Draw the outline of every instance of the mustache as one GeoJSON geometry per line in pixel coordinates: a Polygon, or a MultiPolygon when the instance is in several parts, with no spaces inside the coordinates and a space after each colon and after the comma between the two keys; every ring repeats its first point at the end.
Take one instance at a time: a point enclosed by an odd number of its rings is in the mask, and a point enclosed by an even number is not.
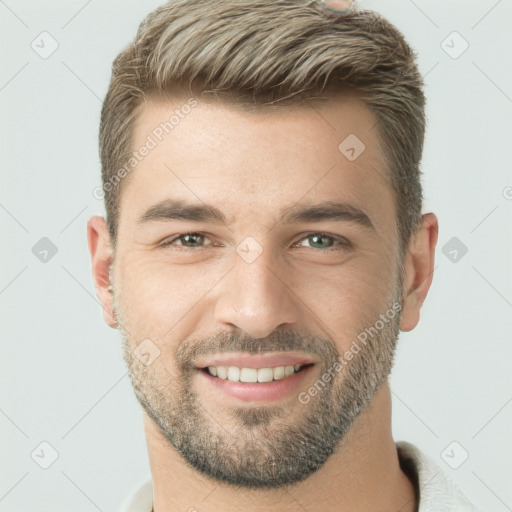
{"type": "Polygon", "coordinates": [[[181,343],[176,355],[177,364],[183,370],[194,365],[199,357],[228,353],[240,352],[255,355],[264,353],[297,351],[312,354],[327,362],[334,361],[340,355],[332,339],[315,336],[305,331],[294,331],[274,331],[270,336],[263,338],[255,338],[245,333],[220,331],[214,333],[200,340],[186,339],[181,343]]]}

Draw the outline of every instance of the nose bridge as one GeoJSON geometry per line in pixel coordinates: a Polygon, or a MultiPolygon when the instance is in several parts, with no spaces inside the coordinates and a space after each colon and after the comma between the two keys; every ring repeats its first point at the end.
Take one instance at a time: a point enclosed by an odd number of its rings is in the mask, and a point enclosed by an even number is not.
{"type": "Polygon", "coordinates": [[[265,249],[254,259],[246,256],[253,248],[250,240],[246,246],[242,241],[235,256],[233,271],[229,273],[229,278],[224,284],[221,295],[216,305],[216,320],[221,323],[228,323],[242,329],[255,338],[262,338],[267,336],[278,327],[285,324],[289,326],[296,323],[300,317],[299,303],[291,287],[287,282],[290,278],[276,262],[275,257],[270,250],[265,249]]]}

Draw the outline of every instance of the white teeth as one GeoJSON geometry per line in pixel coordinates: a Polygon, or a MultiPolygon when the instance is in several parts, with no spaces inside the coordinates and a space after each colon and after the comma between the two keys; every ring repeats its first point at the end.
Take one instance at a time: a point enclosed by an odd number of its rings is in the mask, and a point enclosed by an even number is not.
{"type": "Polygon", "coordinates": [[[282,367],[277,367],[273,369],[274,376],[274,380],[280,380],[284,378],[285,376],[285,367],[281,366],[282,367]]]}
{"type": "Polygon", "coordinates": [[[222,379],[226,379],[228,378],[227,369],[228,368],[220,366],[215,368],[217,368],[217,377],[221,378],[222,379]]]}
{"type": "Polygon", "coordinates": [[[240,379],[239,379],[241,382],[254,383],[258,381],[258,370],[251,368],[242,368],[240,372],[240,379]]]}
{"type": "Polygon", "coordinates": [[[272,368],[262,368],[257,371],[258,382],[271,382],[273,379],[273,372],[272,368]]]}
{"type": "Polygon", "coordinates": [[[281,366],[272,368],[271,367],[258,369],[252,368],[240,368],[233,366],[228,367],[224,366],[209,366],[207,369],[210,374],[219,378],[235,382],[244,382],[248,383],[265,382],[270,382],[274,380],[281,380],[291,375],[300,370],[302,366],[298,364],[296,365],[281,366]]]}
{"type": "Polygon", "coordinates": [[[295,371],[294,366],[286,366],[285,369],[285,377],[292,375],[295,371]]]}
{"type": "Polygon", "coordinates": [[[228,368],[227,375],[228,380],[235,382],[239,381],[240,379],[240,368],[232,366],[228,368]]]}

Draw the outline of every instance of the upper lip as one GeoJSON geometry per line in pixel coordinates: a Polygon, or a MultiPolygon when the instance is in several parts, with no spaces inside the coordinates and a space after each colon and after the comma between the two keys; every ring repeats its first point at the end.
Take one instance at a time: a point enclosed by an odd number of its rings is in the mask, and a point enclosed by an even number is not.
{"type": "Polygon", "coordinates": [[[278,354],[274,353],[265,355],[237,354],[221,354],[204,359],[196,363],[196,367],[202,369],[211,366],[235,366],[241,368],[253,368],[257,369],[269,367],[303,365],[314,364],[317,362],[309,356],[297,354],[278,354]]]}

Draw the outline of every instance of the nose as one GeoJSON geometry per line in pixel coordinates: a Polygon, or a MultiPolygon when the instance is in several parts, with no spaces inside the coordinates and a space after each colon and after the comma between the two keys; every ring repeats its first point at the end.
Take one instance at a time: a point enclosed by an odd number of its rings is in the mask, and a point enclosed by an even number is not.
{"type": "Polygon", "coordinates": [[[223,281],[222,288],[215,309],[215,318],[218,323],[237,327],[257,339],[267,337],[276,329],[280,327],[288,329],[296,325],[301,317],[301,302],[290,283],[292,277],[283,265],[271,265],[272,256],[269,251],[264,251],[256,260],[250,263],[236,255],[233,269],[223,281]]]}

